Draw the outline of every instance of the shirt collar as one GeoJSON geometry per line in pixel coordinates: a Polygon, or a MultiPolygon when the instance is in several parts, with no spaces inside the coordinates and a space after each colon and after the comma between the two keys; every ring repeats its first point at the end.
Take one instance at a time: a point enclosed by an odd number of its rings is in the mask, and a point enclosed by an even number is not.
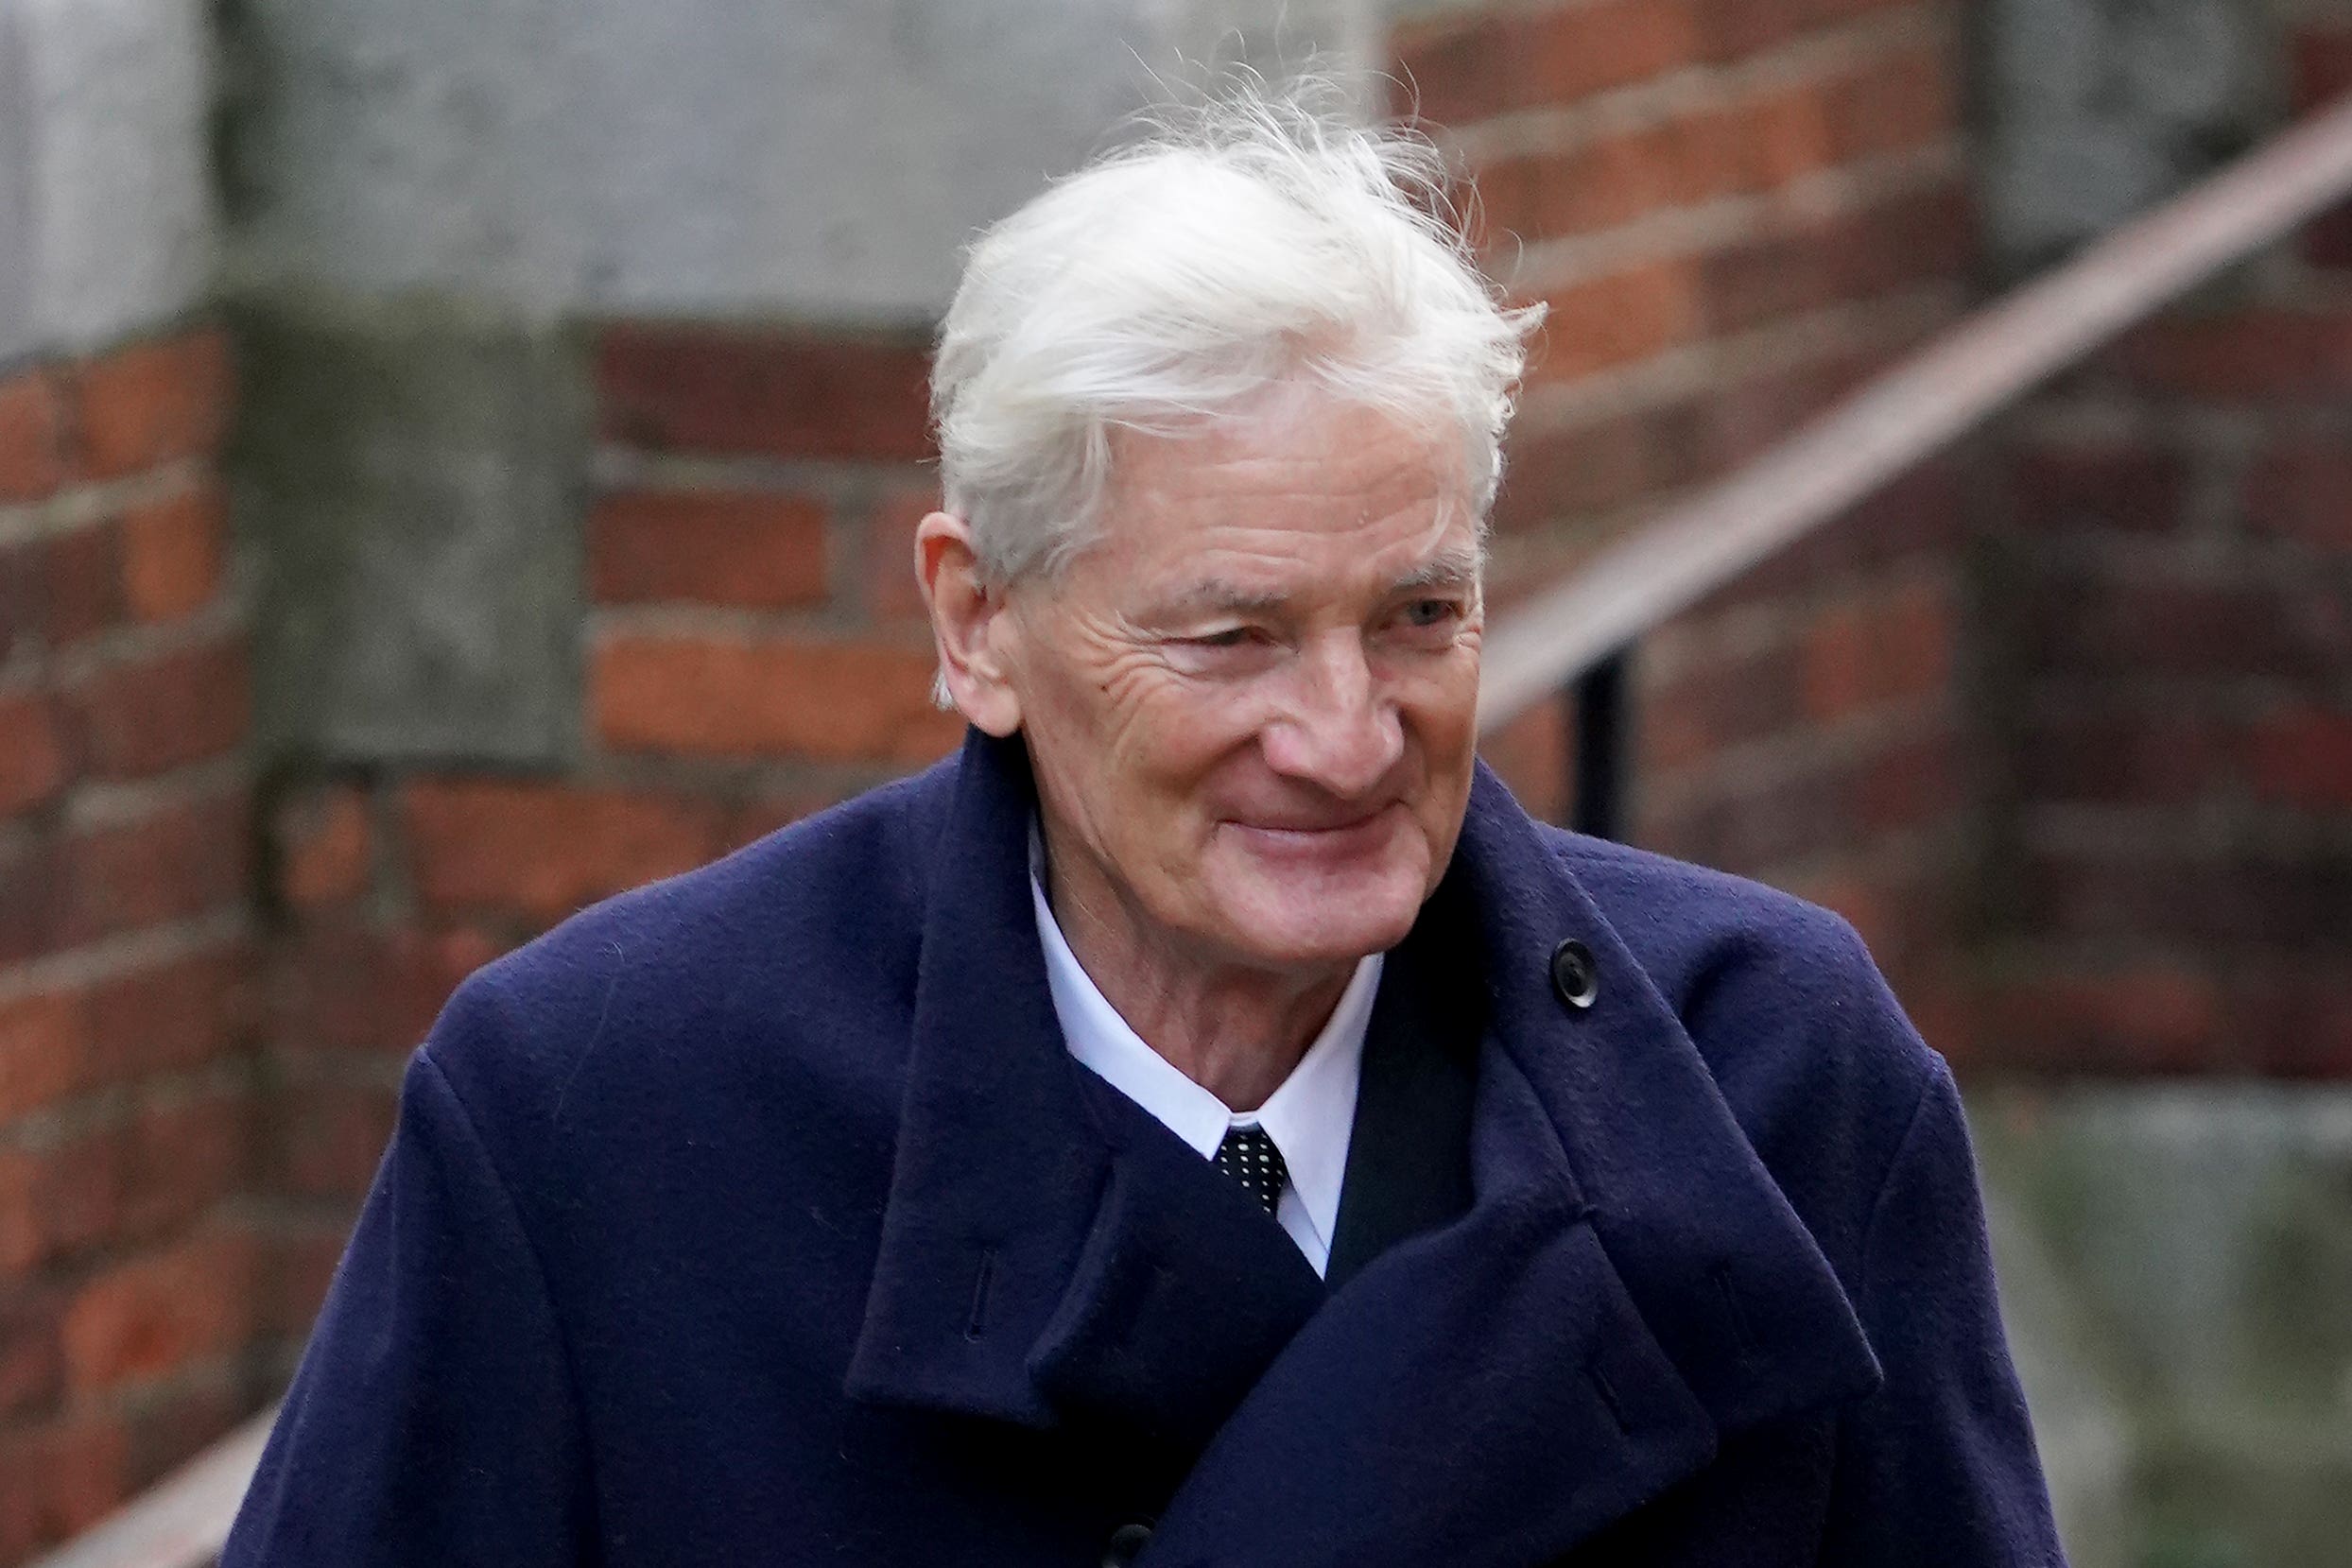
{"type": "Polygon", "coordinates": [[[1152,1049],[1108,1002],[1072,953],[1045,895],[1042,840],[1031,831],[1030,887],[1052,1000],[1070,1055],[1160,1121],[1204,1158],[1212,1157],[1230,1127],[1261,1127],[1279,1149],[1314,1242],[1309,1258],[1327,1257],[1334,1233],[1353,1126],[1362,1055],[1384,959],[1378,953],[1361,959],[1329,1019],[1288,1077],[1256,1111],[1237,1113],[1152,1049]]]}

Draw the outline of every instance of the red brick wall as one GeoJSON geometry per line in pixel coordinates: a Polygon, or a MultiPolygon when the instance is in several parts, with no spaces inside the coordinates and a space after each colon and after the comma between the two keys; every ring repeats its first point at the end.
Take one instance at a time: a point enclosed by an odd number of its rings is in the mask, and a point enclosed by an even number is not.
{"type": "MultiPolygon", "coordinates": [[[[2341,1076],[2352,1070],[2352,998],[2342,974],[2352,922],[2352,215],[2335,213],[1948,455],[1641,643],[1637,660],[1634,835],[1646,844],[1792,887],[1853,918],[1930,1038],[1968,1068],[2341,1076]]],[[[1707,11],[1590,3],[1451,23],[1403,48],[1432,113],[1482,114],[1459,140],[1483,168],[1491,218],[1531,241],[1521,267],[1557,302],[1553,258],[1614,269],[1569,285],[1570,390],[1532,389],[1501,512],[1505,572],[1576,558],[1667,496],[1785,431],[1964,300],[1969,253],[1949,17],[1883,6],[1739,7],[1734,19],[1767,53],[1736,61],[1709,43],[1707,11]],[[1807,121],[1852,125],[1857,102],[1885,116],[1853,158],[1767,186],[1790,89],[1738,91],[1730,81],[1793,76],[1809,83],[1807,121]],[[1682,110],[1668,129],[1592,130],[1593,112],[1655,72],[1682,110]],[[1562,229],[1604,223],[1701,254],[1645,261],[1634,241],[1562,249],[1562,229]],[[1742,345],[1771,336],[1752,300],[1790,312],[1784,371],[1750,373],[1742,345]],[[1690,215],[1730,199],[1741,219],[1722,233],[1690,215]],[[1566,116],[1542,107],[1565,80],[1582,95],[1566,116]],[[1562,412],[1588,397],[1612,411],[1587,423],[1562,412]]],[[[2298,111],[2352,89],[2352,32],[2341,22],[2288,28],[2283,67],[2298,111]]],[[[1495,752],[1536,803],[1562,797],[1558,710],[1527,722],[1495,752]]]]}
{"type": "Polygon", "coordinates": [[[1539,575],[1593,548],[1655,501],[1767,446],[1858,375],[1953,313],[1971,251],[1955,22],[1946,7],[1880,0],[1585,0],[1575,4],[1482,9],[1399,31],[1395,47],[1399,110],[1417,107],[1477,178],[1489,260],[1522,297],[1546,299],[1552,314],[1511,442],[1512,474],[1497,509],[1505,578],[1539,575]]]}
{"type": "MultiPolygon", "coordinates": [[[[1886,0],[1580,0],[1477,11],[1402,31],[1398,73],[1479,180],[1489,256],[1520,295],[1550,302],[1548,334],[1513,431],[1497,518],[1497,601],[1619,537],[1660,505],[1765,448],[1966,305],[1975,248],[1962,111],[1964,60],[1956,8],[1886,0]]],[[[1634,663],[1633,836],[1648,845],[1790,884],[1852,916],[1890,968],[1909,973],[1950,937],[1949,894],[1963,828],[1963,583],[1957,567],[1967,479],[1947,461],[1906,479],[1794,553],[1642,640],[1634,663]]],[[[1550,704],[1488,749],[1531,806],[1556,815],[1565,807],[1564,709],[1550,704]]],[[[1905,974],[1916,1007],[1941,980],[1905,974]]]]}
{"type": "Polygon", "coordinates": [[[255,1132],[251,1064],[248,687],[243,611],[213,457],[230,405],[228,353],[218,333],[201,329],[0,371],[0,1562],[78,1529],[224,1428],[250,1399],[246,1362],[258,1248],[240,1204],[255,1132]]]}
{"type": "MultiPolygon", "coordinates": [[[[1994,922],[1975,1054],[1987,1062],[2058,1069],[2351,1075],[2352,1068],[2352,247],[2340,211],[2285,248],[2142,330],[2004,422],[1998,441],[2011,478],[1996,534],[2003,593],[1989,613],[2005,657],[1997,692],[2014,725],[2001,740],[2000,821],[1986,895],[1994,922]]],[[[2292,39],[2299,106],[2352,90],[2352,28],[2292,39]]]]}
{"type": "MultiPolygon", "coordinates": [[[[929,705],[929,636],[911,588],[912,527],[934,495],[924,423],[927,337],[821,336],[758,327],[622,322],[602,331],[596,360],[599,489],[587,517],[586,750],[576,766],[547,776],[436,767],[287,781],[270,804],[269,879],[279,938],[271,952],[267,1067],[277,1093],[271,1170],[290,1302],[316,1301],[388,1132],[402,1063],[463,974],[591,901],[692,866],[946,751],[960,724],[929,705]]],[[[273,1351],[282,1370],[299,1349],[307,1313],[291,1312],[273,1351]]]]}

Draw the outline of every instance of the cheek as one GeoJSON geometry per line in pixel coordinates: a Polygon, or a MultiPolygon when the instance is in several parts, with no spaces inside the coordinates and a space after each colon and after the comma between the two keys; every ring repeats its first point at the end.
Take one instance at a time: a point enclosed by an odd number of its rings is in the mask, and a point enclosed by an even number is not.
{"type": "Polygon", "coordinates": [[[1424,797],[1418,811],[1434,836],[1450,837],[1458,823],[1475,767],[1478,669],[1473,662],[1464,669],[1433,671],[1408,693],[1400,694],[1399,711],[1421,755],[1424,797]]]}
{"type": "Polygon", "coordinates": [[[1431,767],[1441,769],[1474,749],[1479,667],[1475,650],[1460,650],[1445,659],[1417,664],[1400,672],[1392,692],[1402,718],[1427,750],[1431,767]]]}
{"type": "Polygon", "coordinates": [[[1187,834],[1201,817],[1214,817],[1219,766],[1231,760],[1254,732],[1247,704],[1229,689],[1203,686],[1155,664],[1104,665],[1090,671],[1071,669],[1046,687],[1029,737],[1033,759],[1041,773],[1058,775],[1056,793],[1095,822],[1100,839],[1129,843],[1187,834]]]}
{"type": "Polygon", "coordinates": [[[1120,756],[1123,765],[1178,785],[1188,784],[1254,736],[1261,724],[1266,702],[1252,684],[1202,681],[1155,664],[1108,688],[1102,742],[1120,756]]]}

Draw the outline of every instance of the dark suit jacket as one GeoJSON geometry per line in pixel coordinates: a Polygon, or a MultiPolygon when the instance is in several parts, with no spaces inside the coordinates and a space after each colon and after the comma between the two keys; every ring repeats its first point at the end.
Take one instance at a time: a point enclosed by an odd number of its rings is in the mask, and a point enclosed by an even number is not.
{"type": "Polygon", "coordinates": [[[409,1066],[397,1130],[229,1547],[225,1565],[1092,1564],[1294,1568],[2049,1564],[2059,1559],[2030,1431],[1998,1323],[1967,1140],[1953,1086],[1841,921],[1764,887],[1535,824],[1481,771],[1454,864],[1383,981],[1330,1286],[1241,1191],[1065,1054],[1048,996],[1024,872],[1031,784],[1020,746],[973,738],[958,759],[804,822],[700,871],[606,903],[468,980],[409,1066]],[[1589,949],[1598,992],[1586,1008],[1564,1002],[1550,958],[1569,938],[1589,949]]]}

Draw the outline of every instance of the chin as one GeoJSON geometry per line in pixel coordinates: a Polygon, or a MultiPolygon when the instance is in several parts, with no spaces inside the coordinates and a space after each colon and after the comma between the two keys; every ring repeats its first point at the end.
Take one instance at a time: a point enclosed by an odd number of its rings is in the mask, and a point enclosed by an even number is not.
{"type": "Polygon", "coordinates": [[[1228,902],[1230,944],[1256,960],[1275,968],[1347,962],[1393,947],[1406,937],[1417,917],[1424,894],[1422,878],[1400,866],[1368,877],[1254,879],[1260,883],[1228,902]]]}

